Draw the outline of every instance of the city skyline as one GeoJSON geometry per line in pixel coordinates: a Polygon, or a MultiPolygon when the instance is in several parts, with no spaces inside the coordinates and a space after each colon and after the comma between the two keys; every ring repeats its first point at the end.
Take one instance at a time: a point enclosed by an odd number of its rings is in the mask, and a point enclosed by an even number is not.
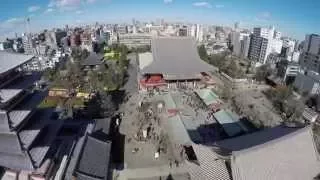
{"type": "Polygon", "coordinates": [[[308,0],[302,2],[297,0],[286,2],[280,2],[273,0],[256,2],[252,0],[244,2],[237,2],[233,0],[225,1],[211,1],[213,0],[203,1],[163,0],[155,0],[151,2],[144,0],[133,1],[125,0],[48,0],[21,1],[15,0],[7,1],[1,5],[0,22],[0,37],[11,36],[16,32],[19,33],[26,31],[25,21],[28,17],[31,23],[30,27],[31,31],[37,31],[46,28],[61,27],[67,24],[75,25],[80,24],[98,22],[108,22],[112,23],[119,22],[131,22],[132,17],[138,20],[150,21],[159,18],[163,18],[169,21],[177,21],[231,26],[236,22],[240,22],[240,27],[251,28],[257,26],[266,26],[273,25],[286,35],[303,41],[305,34],[315,33],[319,33],[320,25],[316,19],[320,17],[320,13],[316,9],[320,7],[320,2],[308,0]]]}

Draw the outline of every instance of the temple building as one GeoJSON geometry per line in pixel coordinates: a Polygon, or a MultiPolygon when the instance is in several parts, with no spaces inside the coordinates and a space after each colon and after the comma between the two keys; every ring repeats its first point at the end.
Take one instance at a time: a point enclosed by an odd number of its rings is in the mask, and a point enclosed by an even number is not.
{"type": "Polygon", "coordinates": [[[44,179],[50,176],[50,170],[54,163],[53,157],[57,148],[55,145],[56,136],[62,123],[51,118],[51,110],[47,109],[41,109],[37,108],[40,103],[46,96],[46,90],[35,90],[35,83],[39,78],[40,74],[26,73],[23,70],[23,66],[32,60],[33,56],[4,52],[0,52],[0,144],[0,166],[4,167],[6,171],[4,178],[9,179],[32,179],[37,178],[44,179]]]}
{"type": "Polygon", "coordinates": [[[218,70],[216,68],[201,60],[198,54],[195,40],[188,37],[160,37],[152,40],[151,53],[144,53],[139,55],[139,90],[144,91],[152,89],[189,89],[189,88],[193,89],[214,83],[210,77],[209,72],[218,70]]]}

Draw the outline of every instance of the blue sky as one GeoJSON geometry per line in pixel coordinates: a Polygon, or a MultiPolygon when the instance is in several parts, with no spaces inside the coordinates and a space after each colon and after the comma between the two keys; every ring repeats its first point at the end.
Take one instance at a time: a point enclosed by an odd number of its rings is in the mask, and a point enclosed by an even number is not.
{"type": "Polygon", "coordinates": [[[14,32],[21,33],[26,29],[24,21],[28,16],[30,19],[30,29],[34,31],[46,28],[63,26],[66,24],[78,24],[98,22],[130,22],[133,17],[139,20],[154,20],[157,18],[163,18],[169,21],[186,21],[190,22],[233,26],[236,21],[240,22],[240,26],[250,28],[257,26],[266,26],[273,25],[285,35],[288,35],[301,40],[306,33],[320,33],[320,1],[316,0],[215,0],[124,0],[1,0],[0,13],[0,36],[11,36],[14,32]]]}

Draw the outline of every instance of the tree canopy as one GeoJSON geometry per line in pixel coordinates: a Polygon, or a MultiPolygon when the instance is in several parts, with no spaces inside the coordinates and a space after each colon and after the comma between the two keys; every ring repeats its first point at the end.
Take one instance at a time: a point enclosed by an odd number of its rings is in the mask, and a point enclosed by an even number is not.
{"type": "Polygon", "coordinates": [[[265,80],[265,78],[271,74],[271,70],[269,65],[267,64],[263,65],[262,65],[256,69],[256,72],[255,76],[256,80],[260,82],[265,80]]]}
{"type": "Polygon", "coordinates": [[[200,45],[198,48],[198,52],[201,59],[205,61],[208,61],[209,58],[206,50],[205,45],[200,45]]]}

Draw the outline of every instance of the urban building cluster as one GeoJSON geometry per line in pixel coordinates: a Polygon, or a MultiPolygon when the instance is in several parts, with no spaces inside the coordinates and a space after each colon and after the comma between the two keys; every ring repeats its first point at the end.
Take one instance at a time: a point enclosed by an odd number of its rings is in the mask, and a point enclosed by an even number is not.
{"type": "MultiPolygon", "coordinates": [[[[301,42],[288,37],[282,37],[280,32],[273,27],[257,27],[251,30],[241,28],[238,22],[233,28],[199,24],[169,23],[161,19],[154,22],[143,23],[134,19],[131,24],[98,24],[49,30],[36,33],[27,33],[0,43],[0,177],[4,180],[59,180],[156,179],[207,180],[217,179],[222,180],[277,180],[288,179],[293,180],[312,179],[320,175],[319,142],[316,142],[314,127],[318,122],[318,112],[303,104],[301,117],[295,117],[302,122],[286,121],[287,115],[277,110],[271,100],[266,98],[268,91],[289,84],[293,85],[295,93],[313,95],[320,95],[320,36],[315,34],[306,35],[305,41],[301,42]],[[227,61],[234,63],[235,69],[243,63],[247,71],[246,77],[231,77],[209,61],[217,56],[225,56],[227,61]],[[42,72],[51,68],[62,79],[62,83],[72,82],[72,87],[50,89],[54,81],[41,79],[42,72]],[[251,69],[257,70],[268,66],[273,70],[268,74],[263,74],[266,81],[271,81],[272,86],[258,81],[251,69]],[[53,107],[43,106],[43,102],[48,103],[47,96],[55,97],[67,103],[57,103],[53,107]],[[69,104],[77,100],[79,94],[87,100],[77,108],[69,104]],[[100,119],[94,119],[87,113],[99,111],[102,107],[113,112],[98,112],[100,119]],[[89,52],[77,61],[74,57],[78,50],[89,52]],[[81,92],[80,83],[89,85],[90,93],[81,92]],[[200,46],[204,47],[208,59],[200,59],[200,46]],[[112,88],[113,82],[121,79],[125,83],[112,88]],[[60,70],[59,65],[67,61],[69,67],[60,70]],[[101,96],[115,94],[113,101],[101,96]],[[115,102],[119,103],[119,108],[111,107],[115,102]],[[142,52],[137,50],[142,47],[148,47],[142,52]],[[121,57],[107,59],[116,55],[121,57]],[[69,113],[73,116],[62,116],[69,113]]],[[[302,101],[298,95],[294,95],[294,102],[302,101]]],[[[291,105],[286,100],[281,100],[282,105],[291,105]]]]}

